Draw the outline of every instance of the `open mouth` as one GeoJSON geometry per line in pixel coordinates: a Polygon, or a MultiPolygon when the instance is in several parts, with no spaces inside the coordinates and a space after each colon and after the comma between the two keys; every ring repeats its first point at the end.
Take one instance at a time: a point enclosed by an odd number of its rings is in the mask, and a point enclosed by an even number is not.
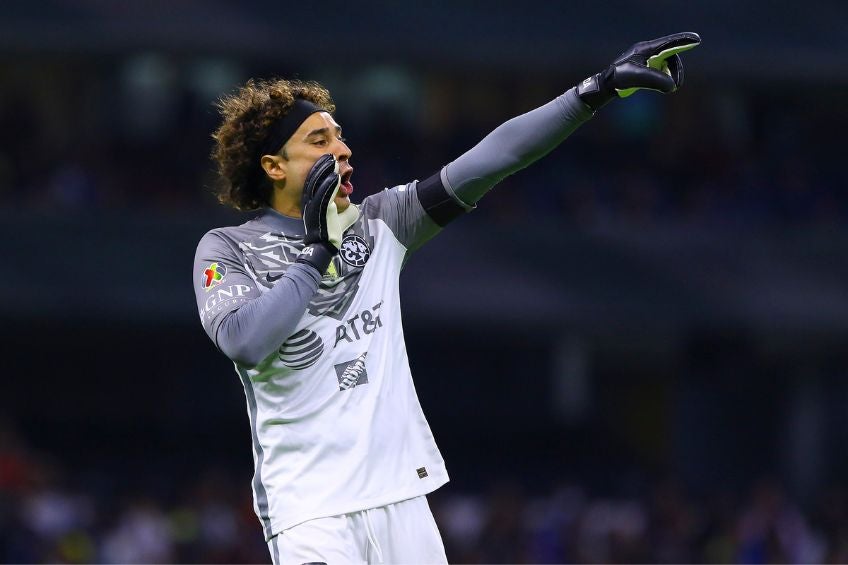
{"type": "Polygon", "coordinates": [[[344,196],[349,196],[353,191],[353,186],[350,180],[352,175],[353,169],[350,169],[342,174],[341,177],[340,194],[344,196]]]}

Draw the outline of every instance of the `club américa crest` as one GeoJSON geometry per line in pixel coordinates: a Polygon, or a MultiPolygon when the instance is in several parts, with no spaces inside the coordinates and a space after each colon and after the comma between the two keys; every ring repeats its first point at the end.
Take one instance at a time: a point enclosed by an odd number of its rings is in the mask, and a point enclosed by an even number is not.
{"type": "Polygon", "coordinates": [[[339,252],[342,261],[353,267],[363,267],[370,257],[371,250],[366,241],[358,235],[352,234],[348,234],[343,238],[339,252]]]}

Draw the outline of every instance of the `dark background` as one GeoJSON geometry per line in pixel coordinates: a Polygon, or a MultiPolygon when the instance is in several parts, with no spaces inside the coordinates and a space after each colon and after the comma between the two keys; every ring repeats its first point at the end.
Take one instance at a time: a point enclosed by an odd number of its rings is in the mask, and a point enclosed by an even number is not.
{"type": "Polygon", "coordinates": [[[0,13],[0,305],[4,376],[0,383],[0,560],[7,562],[227,562],[268,560],[250,501],[251,456],[243,394],[229,362],[209,342],[198,321],[190,278],[194,248],[206,230],[246,219],[215,204],[210,134],[218,123],[213,101],[251,77],[283,76],[319,80],[332,90],[353,156],[355,201],[389,186],[429,176],[505,120],[546,102],[605,65],[632,42],[686,29],[701,33],[704,45],[684,55],[687,84],[672,97],[643,92],[607,107],[544,160],[504,181],[478,206],[417,253],[401,277],[406,341],[418,393],[453,480],[430,498],[452,562],[848,562],[848,350],[848,239],[844,133],[848,127],[848,11],[842,2],[607,2],[597,5],[555,2],[420,3],[128,2],[48,0],[4,3],[0,13]]]}

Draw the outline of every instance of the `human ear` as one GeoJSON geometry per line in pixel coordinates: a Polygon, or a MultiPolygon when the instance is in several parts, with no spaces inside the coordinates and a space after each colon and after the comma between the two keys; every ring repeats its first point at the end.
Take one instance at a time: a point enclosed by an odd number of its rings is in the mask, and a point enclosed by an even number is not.
{"type": "Polygon", "coordinates": [[[263,155],[260,160],[260,164],[268,177],[274,181],[283,181],[286,177],[286,169],[284,160],[279,155],[263,155]]]}

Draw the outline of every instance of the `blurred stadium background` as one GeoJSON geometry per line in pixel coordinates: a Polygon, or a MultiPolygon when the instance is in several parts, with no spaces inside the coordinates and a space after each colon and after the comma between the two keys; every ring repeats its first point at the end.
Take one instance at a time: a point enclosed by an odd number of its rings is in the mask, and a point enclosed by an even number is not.
{"type": "Polygon", "coordinates": [[[430,498],[453,562],[848,562],[848,248],[845,132],[848,128],[848,19],[844,2],[681,2],[617,0],[588,7],[545,2],[359,3],[44,0],[0,5],[0,280],[4,377],[0,382],[0,561],[14,562],[268,562],[250,500],[251,455],[243,393],[228,361],[216,352],[199,325],[191,284],[191,261],[198,238],[209,228],[243,220],[214,203],[209,135],[218,122],[211,103],[249,77],[274,75],[321,80],[333,91],[353,154],[355,201],[384,187],[429,175],[507,118],[542,104],[602,67],[631,42],[685,29],[701,32],[704,46],[686,55],[686,87],[671,98],[643,93],[606,109],[545,160],[501,183],[478,208],[416,254],[402,278],[407,339],[417,390],[454,480],[430,498]]]}

